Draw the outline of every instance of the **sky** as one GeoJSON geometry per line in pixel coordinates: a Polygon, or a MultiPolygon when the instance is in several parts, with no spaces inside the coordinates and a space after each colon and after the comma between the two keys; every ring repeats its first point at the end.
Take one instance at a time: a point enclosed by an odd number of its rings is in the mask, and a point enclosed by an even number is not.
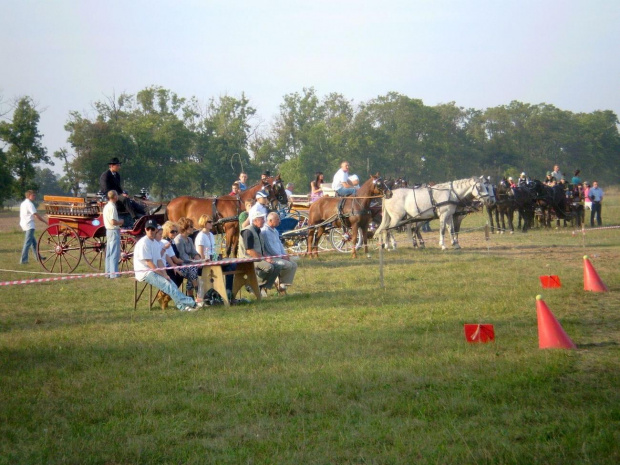
{"type": "MultiPolygon", "coordinates": [[[[616,0],[427,0],[313,0],[307,1],[173,0],[96,0],[3,0],[0,10],[0,113],[7,113],[16,97],[31,96],[41,112],[40,129],[49,154],[64,147],[70,149],[64,126],[73,110],[93,117],[92,103],[123,92],[133,94],[154,84],[171,90],[180,96],[204,101],[224,95],[240,97],[243,92],[257,111],[256,123],[266,128],[278,112],[284,96],[313,86],[320,97],[337,91],[356,105],[393,91],[421,100],[427,105],[455,102],[458,106],[483,110],[516,100],[530,104],[547,103],[575,113],[609,109],[620,115],[620,1],[616,0]]],[[[53,171],[62,172],[59,161],[53,171]]]]}

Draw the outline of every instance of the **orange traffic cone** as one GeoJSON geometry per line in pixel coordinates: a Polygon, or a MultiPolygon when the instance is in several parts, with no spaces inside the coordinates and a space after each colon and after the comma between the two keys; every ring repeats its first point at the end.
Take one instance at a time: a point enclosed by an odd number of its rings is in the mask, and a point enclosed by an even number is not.
{"type": "Polygon", "coordinates": [[[588,291],[599,292],[608,292],[608,289],[601,279],[591,263],[587,255],[582,258],[584,258],[584,290],[588,291]]]}
{"type": "Polygon", "coordinates": [[[536,295],[537,318],[538,322],[539,348],[544,349],[551,348],[576,349],[576,346],[563,329],[546,304],[542,299],[542,295],[536,295]]]}

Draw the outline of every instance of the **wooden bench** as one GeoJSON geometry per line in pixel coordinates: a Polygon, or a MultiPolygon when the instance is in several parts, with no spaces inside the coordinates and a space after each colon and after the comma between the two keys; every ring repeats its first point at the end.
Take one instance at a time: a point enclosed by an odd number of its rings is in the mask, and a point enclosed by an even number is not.
{"type": "Polygon", "coordinates": [[[243,287],[247,286],[251,289],[258,300],[262,300],[254,266],[255,259],[225,259],[212,263],[207,262],[203,268],[201,279],[203,283],[203,288],[205,293],[210,289],[214,289],[221,297],[225,306],[230,306],[230,302],[227,295],[225,278],[229,275],[234,275],[233,282],[232,295],[235,296],[243,287]],[[235,263],[237,268],[232,271],[224,271],[222,266],[227,266],[226,262],[235,263]]]}

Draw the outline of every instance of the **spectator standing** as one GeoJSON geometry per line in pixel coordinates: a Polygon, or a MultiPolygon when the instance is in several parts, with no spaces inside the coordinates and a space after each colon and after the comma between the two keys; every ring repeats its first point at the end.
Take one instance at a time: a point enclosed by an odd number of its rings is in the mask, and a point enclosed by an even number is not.
{"type": "Polygon", "coordinates": [[[551,175],[558,184],[561,180],[563,176],[563,175],[560,171],[560,166],[556,164],[555,166],[554,164],[554,169],[552,173],[551,171],[551,175]]]}
{"type": "Polygon", "coordinates": [[[286,252],[279,237],[279,233],[276,228],[280,223],[280,218],[277,213],[271,212],[267,217],[267,223],[261,229],[261,236],[263,240],[265,254],[272,257],[280,256],[272,259],[275,264],[279,265],[281,269],[279,273],[280,281],[278,291],[279,294],[285,294],[288,287],[293,284],[294,277],[297,270],[297,263],[291,260],[289,255],[286,252]]]}
{"type": "Polygon", "coordinates": [[[578,168],[574,173],[574,175],[571,180],[571,184],[574,186],[578,186],[581,185],[582,182],[580,176],[580,171],[578,168]]]}
{"type": "Polygon", "coordinates": [[[590,185],[586,180],[583,184],[584,188],[583,187],[584,205],[584,209],[591,210],[592,210],[592,202],[589,196],[590,186],[590,185]]]}
{"type": "Polygon", "coordinates": [[[35,230],[35,218],[44,223],[47,224],[49,223],[39,215],[33,202],[37,196],[34,190],[28,190],[25,194],[25,200],[20,205],[20,226],[25,233],[25,237],[21,257],[20,264],[28,264],[28,256],[30,247],[32,247],[34,255],[40,263],[44,258],[38,255],[36,247],[36,241],[34,236],[35,230]]]}
{"type": "Polygon", "coordinates": [[[324,181],[324,176],[322,172],[316,172],[315,178],[310,184],[311,191],[311,195],[310,199],[312,203],[319,198],[323,196],[323,192],[321,186],[324,181]]]}
{"type": "Polygon", "coordinates": [[[594,225],[594,219],[596,215],[598,227],[602,225],[601,210],[601,206],[604,194],[602,189],[598,185],[598,181],[593,181],[592,187],[590,189],[588,195],[589,199],[592,201],[591,214],[591,227],[595,226],[594,225]]]}
{"type": "Polygon", "coordinates": [[[148,220],[145,226],[145,236],[140,239],[136,244],[134,251],[134,263],[135,279],[139,281],[148,283],[170,296],[174,301],[178,309],[182,311],[192,311],[199,308],[193,298],[183,295],[175,284],[170,279],[166,272],[160,268],[164,268],[164,264],[161,256],[161,246],[156,241],[158,226],[155,220],[148,220]]]}
{"type": "Polygon", "coordinates": [[[120,248],[121,244],[120,237],[120,227],[124,222],[119,219],[116,204],[118,200],[118,193],[114,190],[110,190],[107,194],[108,201],[103,210],[104,225],[106,229],[105,269],[106,277],[112,279],[120,277],[118,274],[118,269],[121,251],[120,248]]]}

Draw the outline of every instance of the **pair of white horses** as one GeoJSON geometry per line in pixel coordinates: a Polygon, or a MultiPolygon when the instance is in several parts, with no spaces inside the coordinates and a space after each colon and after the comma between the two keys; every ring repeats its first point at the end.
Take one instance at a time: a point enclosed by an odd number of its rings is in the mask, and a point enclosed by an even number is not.
{"type": "Polygon", "coordinates": [[[425,187],[413,188],[402,188],[393,190],[392,198],[383,200],[383,216],[381,224],[374,234],[381,234],[382,242],[385,243],[386,232],[405,223],[414,222],[418,223],[439,218],[440,232],[439,244],[443,250],[447,249],[444,240],[446,228],[450,231],[453,248],[460,248],[454,222],[454,215],[469,202],[476,199],[487,205],[495,204],[494,192],[484,177],[473,177],[425,187]]]}

